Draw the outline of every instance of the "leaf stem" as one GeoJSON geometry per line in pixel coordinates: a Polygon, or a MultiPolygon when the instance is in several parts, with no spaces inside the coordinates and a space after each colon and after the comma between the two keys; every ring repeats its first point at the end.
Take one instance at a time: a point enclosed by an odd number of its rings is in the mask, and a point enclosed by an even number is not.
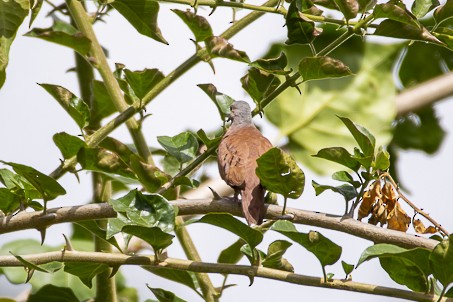
{"type": "Polygon", "coordinates": [[[385,172],[381,174],[381,178],[385,178],[389,180],[396,189],[397,192],[399,196],[400,197],[411,207],[412,207],[415,212],[421,215],[433,224],[436,228],[438,230],[442,233],[443,236],[448,236],[449,232],[444,228],[428,214],[411,202],[401,191],[399,187],[391,176],[388,172],[385,172]]]}

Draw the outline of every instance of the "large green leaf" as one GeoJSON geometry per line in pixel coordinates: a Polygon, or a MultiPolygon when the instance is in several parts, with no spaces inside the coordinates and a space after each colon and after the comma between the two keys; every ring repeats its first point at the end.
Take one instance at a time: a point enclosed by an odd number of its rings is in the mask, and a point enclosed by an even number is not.
{"type": "Polygon", "coordinates": [[[235,49],[233,45],[223,38],[218,36],[210,36],[205,41],[207,50],[212,57],[220,57],[247,63],[251,61],[250,60],[245,52],[235,49]]]}
{"type": "Polygon", "coordinates": [[[285,240],[276,240],[269,245],[267,253],[261,264],[265,267],[273,268],[287,271],[294,272],[294,267],[282,256],[286,251],[292,244],[292,243],[285,240]]]}
{"type": "Polygon", "coordinates": [[[230,110],[229,109],[232,104],[235,100],[233,99],[229,96],[225,94],[218,92],[216,87],[212,84],[208,83],[209,84],[198,84],[197,86],[201,89],[209,96],[216,106],[221,117],[222,121],[225,121],[227,116],[228,116],[230,110]]]}
{"type": "Polygon", "coordinates": [[[315,190],[316,196],[320,195],[322,193],[327,190],[332,190],[332,191],[340,194],[344,197],[345,201],[349,201],[355,198],[356,198],[357,194],[356,190],[353,186],[346,184],[341,185],[336,187],[335,186],[325,185],[321,185],[316,182],[313,179],[312,184],[312,185],[315,190]]]}
{"type": "Polygon", "coordinates": [[[352,75],[349,67],[339,60],[330,57],[324,56],[319,57],[309,57],[303,58],[299,64],[299,72],[304,82],[311,80],[316,80],[330,78],[335,78],[348,76],[352,75]]]}
{"type": "Polygon", "coordinates": [[[217,226],[229,231],[235,234],[241,238],[253,249],[261,242],[263,238],[263,234],[258,230],[254,229],[235,218],[229,213],[210,213],[205,215],[201,218],[195,221],[201,223],[205,223],[217,226]]]}
{"type": "Polygon", "coordinates": [[[0,1],[0,88],[2,87],[5,81],[6,77],[6,68],[8,64],[10,47],[15,38],[18,29],[27,15],[29,11],[29,0],[11,0],[9,1],[0,1]]]}
{"type": "Polygon", "coordinates": [[[453,283],[453,266],[448,264],[453,263],[453,235],[451,235],[438,244],[436,246],[432,252],[429,257],[429,262],[433,272],[434,277],[441,282],[444,287],[446,287],[453,283]]]}
{"type": "MultiPolygon", "coordinates": [[[[137,190],[133,190],[121,198],[109,200],[109,202],[113,207],[116,212],[124,214],[129,221],[123,220],[123,224],[119,230],[126,224],[136,225],[148,227],[154,227],[156,226],[160,228],[165,232],[172,231],[174,227],[175,211],[165,198],[157,194],[143,194],[137,190]]],[[[114,235],[108,232],[108,237],[114,235]]]]}
{"type": "Polygon", "coordinates": [[[214,34],[208,21],[202,16],[197,15],[189,10],[184,11],[176,9],[172,9],[173,12],[181,18],[184,22],[191,30],[195,37],[195,42],[199,42],[203,41],[214,34]]]}
{"type": "Polygon", "coordinates": [[[26,179],[37,191],[39,191],[44,201],[48,201],[52,200],[61,195],[65,195],[66,193],[65,189],[54,179],[42,173],[31,167],[17,163],[0,161],[12,167],[15,172],[26,179]]]}
{"type": "Polygon", "coordinates": [[[157,69],[145,69],[141,71],[133,71],[126,69],[124,71],[126,80],[138,98],[141,99],[158,83],[164,78],[164,74],[157,69]]]}
{"type": "Polygon", "coordinates": [[[155,1],[151,0],[116,0],[110,4],[122,15],[126,18],[131,25],[140,33],[162,43],[169,44],[162,35],[157,23],[158,14],[159,10],[159,3],[155,1]]]}
{"type": "Polygon", "coordinates": [[[260,180],[262,185],[269,191],[283,195],[286,199],[288,197],[295,199],[299,198],[303,192],[305,184],[305,177],[304,173],[290,155],[279,148],[275,147],[269,150],[257,159],[257,164],[256,173],[260,180]]]}
{"type": "Polygon", "coordinates": [[[59,302],[63,301],[70,302],[79,302],[79,299],[75,295],[71,288],[65,287],[60,287],[49,284],[39,289],[36,293],[31,294],[27,300],[27,302],[40,302],[44,301],[49,302],[59,302]]]}
{"type": "Polygon", "coordinates": [[[97,263],[73,262],[66,262],[65,264],[64,271],[68,273],[76,276],[80,278],[80,279],[87,287],[92,288],[92,279],[97,275],[109,269],[109,267],[107,264],[97,263]]]}
{"type": "Polygon", "coordinates": [[[440,4],[438,0],[415,0],[411,8],[412,13],[418,18],[422,18],[423,17],[430,11],[436,7],[440,4]]]}
{"type": "Polygon", "coordinates": [[[62,21],[56,20],[51,28],[35,28],[25,34],[25,36],[38,38],[61,45],[69,47],[84,56],[88,55],[91,48],[91,41],[81,33],[77,31],[77,29],[71,25],[62,21]]]}
{"type": "Polygon", "coordinates": [[[273,74],[252,67],[245,76],[241,78],[242,86],[252,98],[255,103],[261,108],[260,103],[262,99],[266,97],[276,89],[281,83],[280,79],[273,74]]]}
{"type": "Polygon", "coordinates": [[[165,148],[169,154],[173,156],[182,164],[192,160],[195,156],[198,150],[198,141],[194,135],[190,132],[183,132],[173,137],[165,136],[158,136],[157,139],[160,144],[165,148]]]}
{"type": "Polygon", "coordinates": [[[42,87],[57,100],[57,101],[63,108],[71,117],[77,124],[81,129],[85,127],[89,124],[90,116],[90,110],[87,104],[81,99],[77,97],[71,92],[65,88],[61,86],[49,84],[38,84],[42,87]]]}
{"type": "MultiPolygon", "coordinates": [[[[368,42],[363,55],[360,48],[355,46],[356,41],[352,40],[347,53],[338,52],[335,56],[343,61],[352,68],[358,69],[352,77],[311,81],[302,85],[302,96],[294,89],[287,90],[265,109],[266,115],[272,123],[279,127],[281,135],[290,137],[288,147],[298,161],[302,161],[303,165],[319,173],[331,173],[338,168],[327,162],[310,157],[321,149],[334,146],[340,146],[345,150],[351,150],[358,144],[336,116],[337,115],[347,117],[369,129],[376,137],[377,145],[385,145],[391,139],[391,124],[395,116],[395,88],[392,72],[392,65],[400,47],[399,45],[380,45],[368,42]]],[[[303,54],[300,47],[285,48],[288,58],[292,58],[293,63],[298,61],[297,57],[303,54]]],[[[350,163],[351,168],[356,166],[357,161],[350,163]]]]}
{"type": "Polygon", "coordinates": [[[299,244],[305,248],[316,256],[324,270],[326,265],[331,265],[337,262],[340,258],[342,252],[342,248],[318,232],[312,231],[308,233],[304,233],[298,232],[293,223],[289,221],[279,220],[273,224],[271,229],[280,233],[286,236],[292,240],[299,244]]]}
{"type": "Polygon", "coordinates": [[[222,263],[229,263],[234,264],[240,261],[240,259],[244,256],[241,252],[241,247],[247,243],[241,238],[237,240],[232,244],[223,250],[221,252],[218,257],[217,262],[222,263]]]}
{"type": "Polygon", "coordinates": [[[414,40],[428,42],[440,45],[445,45],[442,42],[429,32],[426,28],[422,26],[421,28],[414,25],[411,25],[389,19],[386,19],[379,24],[374,33],[375,35],[384,36],[395,38],[414,40]]]}
{"type": "Polygon", "coordinates": [[[388,3],[375,5],[374,9],[373,14],[376,19],[381,18],[386,18],[406,24],[414,26],[420,28],[420,24],[417,19],[410,12],[406,10],[403,3],[401,8],[398,4],[388,3]]]}
{"type": "Polygon", "coordinates": [[[286,15],[286,19],[287,35],[288,38],[285,43],[289,45],[297,43],[300,44],[306,44],[311,43],[320,32],[315,28],[315,23],[302,15],[297,7],[297,1],[292,1],[289,7],[286,15]]]}
{"type": "Polygon", "coordinates": [[[4,188],[0,188],[0,209],[3,213],[7,215],[19,208],[22,200],[21,196],[14,193],[9,190],[10,189],[4,188]]]}
{"type": "Polygon", "coordinates": [[[76,155],[81,148],[86,147],[87,147],[86,143],[78,137],[70,135],[64,132],[59,132],[61,133],[56,133],[53,137],[54,142],[61,152],[63,156],[63,158],[68,159],[76,155]]]}
{"type": "Polygon", "coordinates": [[[150,266],[142,266],[142,268],[156,275],[167,279],[184,285],[190,288],[199,294],[198,290],[198,284],[195,277],[195,273],[188,271],[183,271],[174,269],[166,268],[161,268],[150,266]]]}
{"type": "Polygon", "coordinates": [[[95,125],[99,123],[102,119],[116,112],[116,108],[113,105],[109,94],[102,81],[95,80],[93,83],[93,94],[94,94],[92,106],[92,113],[90,122],[95,125]]]}
{"type": "Polygon", "coordinates": [[[429,285],[428,277],[432,272],[428,261],[430,253],[429,249],[417,248],[409,250],[390,244],[375,244],[375,245],[368,247],[362,254],[358,262],[357,267],[364,262],[375,258],[379,258],[382,267],[395,282],[406,286],[415,291],[425,291],[428,289],[429,285]]]}
{"type": "Polygon", "coordinates": [[[437,23],[440,23],[448,19],[449,19],[453,18],[453,0],[447,0],[444,5],[439,6],[434,12],[433,16],[437,23]]]}
{"type": "Polygon", "coordinates": [[[164,232],[158,227],[153,227],[149,228],[140,226],[131,225],[127,225],[123,227],[122,231],[131,235],[133,235],[143,240],[152,246],[153,250],[157,253],[159,251],[164,249],[172,244],[172,240],[175,236],[164,232]]]}

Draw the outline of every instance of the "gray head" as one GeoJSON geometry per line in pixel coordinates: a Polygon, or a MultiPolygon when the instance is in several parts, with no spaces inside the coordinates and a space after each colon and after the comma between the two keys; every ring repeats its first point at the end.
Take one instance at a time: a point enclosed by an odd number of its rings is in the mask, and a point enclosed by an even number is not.
{"type": "Polygon", "coordinates": [[[234,125],[247,125],[252,124],[252,120],[251,109],[249,105],[249,104],[244,101],[235,101],[230,107],[229,121],[230,119],[234,125]]]}

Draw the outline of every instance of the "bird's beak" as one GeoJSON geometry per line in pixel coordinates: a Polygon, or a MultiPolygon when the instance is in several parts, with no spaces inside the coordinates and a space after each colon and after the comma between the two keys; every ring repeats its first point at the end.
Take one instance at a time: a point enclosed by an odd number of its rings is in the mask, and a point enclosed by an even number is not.
{"type": "Polygon", "coordinates": [[[232,122],[233,121],[233,117],[231,111],[227,116],[227,120],[225,121],[229,122],[232,122]]]}

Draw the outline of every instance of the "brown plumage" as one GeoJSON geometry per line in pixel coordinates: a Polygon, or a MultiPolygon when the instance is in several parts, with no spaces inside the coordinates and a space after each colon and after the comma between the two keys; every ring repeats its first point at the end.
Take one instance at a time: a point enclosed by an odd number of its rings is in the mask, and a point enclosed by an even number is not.
{"type": "Polygon", "coordinates": [[[252,119],[250,106],[244,101],[237,101],[232,104],[229,118],[233,122],[219,144],[218,153],[218,165],[220,174],[227,184],[235,190],[235,200],[241,193],[243,213],[249,225],[262,223],[265,214],[264,201],[265,189],[261,186],[260,181],[255,172],[257,165],[256,160],[264,153],[273,146],[260,132],[253,124],[252,119]]]}

